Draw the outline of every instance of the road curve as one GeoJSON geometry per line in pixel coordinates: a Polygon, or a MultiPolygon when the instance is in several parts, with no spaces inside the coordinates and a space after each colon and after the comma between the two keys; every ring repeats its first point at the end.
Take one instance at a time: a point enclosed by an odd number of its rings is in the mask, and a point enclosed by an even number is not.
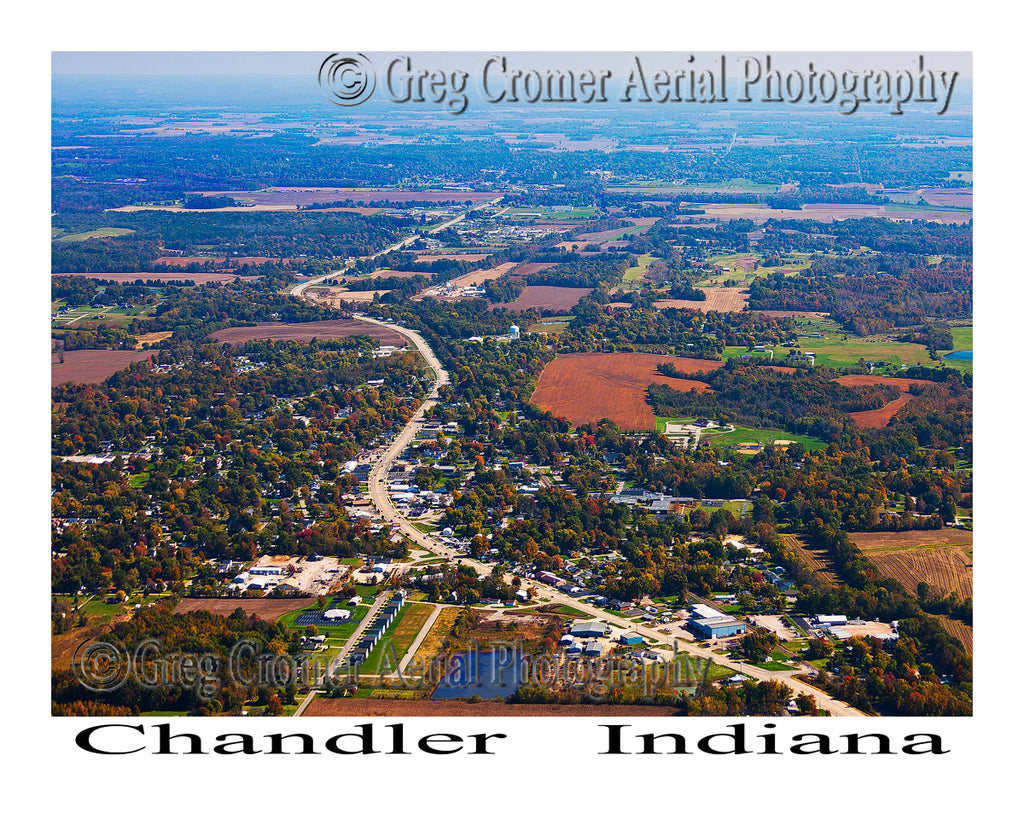
{"type": "MultiPolygon", "coordinates": [[[[392,465],[411,442],[422,426],[426,414],[437,404],[440,388],[450,382],[449,375],[421,335],[414,330],[361,315],[353,315],[354,319],[393,330],[411,341],[435,375],[434,385],[414,415],[372,467],[368,477],[368,490],[371,501],[382,518],[417,545],[450,560],[458,559],[481,574],[489,574],[495,567],[460,555],[450,547],[418,529],[397,510],[388,491],[386,477],[392,465]]],[[[758,680],[783,682],[793,690],[794,695],[807,694],[814,697],[818,707],[835,716],[866,716],[863,712],[794,677],[801,671],[768,671],[744,662],[728,659],[712,650],[687,641],[678,641],[680,649],[695,657],[704,658],[758,680]]],[[[532,585],[553,604],[566,605],[585,612],[597,619],[641,635],[656,645],[672,643],[673,637],[610,613],[565,594],[547,585],[532,579],[524,587],[532,585]]],[[[297,285],[290,290],[291,295],[302,298],[307,287],[336,275],[338,271],[297,285]]],[[[376,254],[372,258],[404,246],[416,238],[410,237],[376,254]]],[[[432,230],[442,230],[464,218],[464,213],[432,230]]]]}

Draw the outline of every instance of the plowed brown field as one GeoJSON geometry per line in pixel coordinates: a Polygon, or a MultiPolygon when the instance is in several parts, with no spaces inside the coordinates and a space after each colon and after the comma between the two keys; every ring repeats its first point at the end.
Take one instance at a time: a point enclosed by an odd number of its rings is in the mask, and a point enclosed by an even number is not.
{"type": "Polygon", "coordinates": [[[515,311],[522,311],[534,308],[556,311],[573,309],[582,297],[591,292],[594,288],[581,288],[550,286],[532,286],[527,286],[516,301],[509,303],[492,304],[490,309],[505,308],[515,311]]]}
{"type": "Polygon", "coordinates": [[[323,339],[342,338],[357,335],[368,335],[377,340],[386,344],[400,347],[406,344],[405,338],[393,330],[350,319],[340,319],[318,322],[291,323],[277,322],[263,322],[251,327],[239,327],[225,328],[210,335],[213,341],[237,344],[256,339],[292,340],[306,342],[314,338],[323,339]]]}
{"type": "Polygon", "coordinates": [[[887,576],[899,581],[910,594],[915,594],[917,585],[921,580],[927,583],[934,592],[943,596],[954,590],[961,599],[973,596],[972,559],[969,553],[973,547],[973,532],[956,529],[920,531],[864,533],[851,533],[851,537],[857,547],[887,576]]]}
{"type": "Polygon", "coordinates": [[[878,409],[850,413],[850,416],[860,428],[877,428],[884,427],[889,421],[912,397],[909,390],[912,385],[924,386],[932,383],[921,379],[901,379],[867,375],[850,375],[834,379],[839,383],[848,386],[861,386],[881,384],[898,386],[902,391],[902,395],[878,409]]]}
{"type": "Polygon", "coordinates": [[[51,358],[51,387],[68,382],[99,384],[118,371],[127,367],[134,362],[143,360],[155,354],[148,351],[99,350],[73,350],[65,352],[65,362],[60,364],[56,353],[51,358]]]}
{"type": "Polygon", "coordinates": [[[705,300],[662,299],[654,302],[655,307],[663,308],[672,307],[683,309],[698,310],[705,313],[713,311],[722,313],[743,312],[749,298],[749,294],[745,287],[710,287],[708,288],[697,288],[705,293],[705,300]]]}
{"type": "Polygon", "coordinates": [[[652,409],[646,402],[646,387],[652,383],[662,383],[683,391],[691,389],[705,391],[709,389],[703,382],[667,377],[657,372],[657,364],[671,363],[682,373],[706,372],[724,366],[722,362],[673,357],[642,353],[577,353],[558,357],[545,367],[531,401],[541,407],[578,425],[608,417],[625,430],[656,430],[656,420],[652,409]]]}
{"type": "Polygon", "coordinates": [[[314,601],[310,597],[302,598],[254,599],[210,598],[184,598],[176,605],[172,613],[179,614],[196,611],[206,611],[226,617],[231,615],[236,609],[242,608],[248,616],[254,615],[258,618],[272,623],[285,614],[307,607],[314,601]]]}

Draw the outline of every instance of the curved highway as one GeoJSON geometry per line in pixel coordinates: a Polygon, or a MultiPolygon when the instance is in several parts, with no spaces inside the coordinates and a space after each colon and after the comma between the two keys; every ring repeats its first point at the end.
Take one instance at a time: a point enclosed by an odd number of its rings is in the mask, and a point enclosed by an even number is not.
{"type": "MultiPolygon", "coordinates": [[[[353,315],[354,319],[393,330],[410,340],[435,374],[434,385],[414,415],[371,468],[368,478],[368,488],[370,499],[381,517],[415,544],[441,557],[457,560],[473,568],[481,575],[490,573],[495,567],[461,555],[453,548],[418,529],[397,510],[388,491],[387,477],[392,465],[410,444],[423,425],[425,415],[437,404],[440,388],[449,383],[449,375],[421,335],[416,331],[361,315],[353,315]]],[[[794,677],[804,670],[768,671],[744,662],[729,659],[711,649],[660,632],[581,601],[536,580],[529,580],[522,585],[529,590],[531,585],[552,604],[569,606],[585,612],[598,620],[638,634],[647,639],[651,646],[670,644],[675,640],[680,650],[694,657],[711,660],[717,664],[759,680],[782,681],[792,689],[794,696],[804,693],[814,697],[818,707],[835,716],[864,716],[863,712],[794,677]]],[[[292,295],[302,298],[307,287],[338,274],[332,273],[297,285],[290,291],[292,295]]],[[[411,237],[373,256],[405,246],[416,237],[411,237]]],[[[434,229],[444,229],[466,216],[462,215],[434,229]]],[[[671,652],[664,649],[655,649],[661,654],[670,656],[671,652]]]]}

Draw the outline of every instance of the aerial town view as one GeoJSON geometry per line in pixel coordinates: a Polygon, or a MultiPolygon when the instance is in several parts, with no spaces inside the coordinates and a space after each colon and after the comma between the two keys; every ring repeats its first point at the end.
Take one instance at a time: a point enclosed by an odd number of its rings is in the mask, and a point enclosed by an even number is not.
{"type": "Polygon", "coordinates": [[[833,58],[831,88],[822,55],[546,55],[435,54],[285,55],[300,71],[261,75],[92,74],[87,55],[54,52],[51,93],[51,713],[56,716],[414,717],[419,716],[959,717],[973,714],[973,146],[971,59],[966,53],[866,53],[833,58]],[[366,99],[347,95],[355,75],[366,99]]]}

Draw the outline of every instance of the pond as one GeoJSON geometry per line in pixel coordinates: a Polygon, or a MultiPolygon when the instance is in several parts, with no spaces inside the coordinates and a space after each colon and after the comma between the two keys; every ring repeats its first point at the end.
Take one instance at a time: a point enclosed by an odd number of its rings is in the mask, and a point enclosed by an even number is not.
{"type": "Polygon", "coordinates": [[[973,361],[973,350],[968,350],[964,351],[957,351],[946,354],[942,357],[945,359],[959,361],[973,361]]]}
{"type": "Polygon", "coordinates": [[[482,651],[474,650],[454,655],[449,662],[446,675],[438,684],[431,696],[432,700],[467,698],[477,695],[484,699],[510,696],[522,685],[523,671],[523,660],[520,654],[511,648],[500,647],[494,650],[482,651]]]}

